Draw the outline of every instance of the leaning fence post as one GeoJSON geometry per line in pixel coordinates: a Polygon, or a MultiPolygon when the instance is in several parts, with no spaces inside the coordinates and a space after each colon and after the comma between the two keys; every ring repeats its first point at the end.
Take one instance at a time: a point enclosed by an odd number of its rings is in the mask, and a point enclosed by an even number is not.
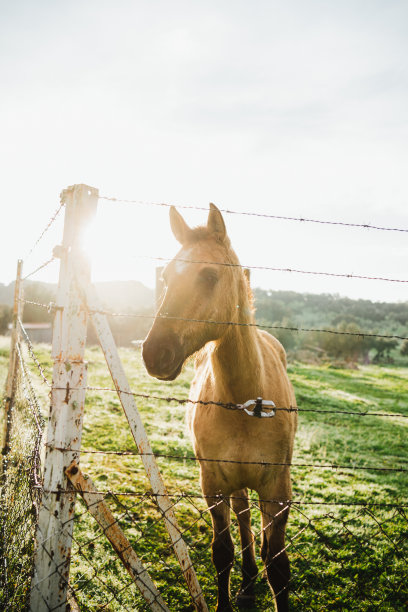
{"type": "Polygon", "coordinates": [[[2,461],[0,466],[1,474],[5,474],[7,462],[7,456],[9,449],[11,426],[12,411],[16,389],[16,382],[18,370],[17,347],[20,337],[20,331],[18,321],[22,319],[23,306],[22,295],[22,277],[23,261],[18,259],[14,294],[13,313],[8,373],[6,382],[4,410],[4,419],[2,435],[2,461]]]}
{"type": "Polygon", "coordinates": [[[31,612],[56,611],[61,612],[66,610],[75,499],[75,493],[65,474],[65,469],[74,461],[78,462],[80,453],[87,369],[84,357],[88,316],[77,290],[74,275],[74,268],[79,265],[86,276],[90,276],[89,264],[81,248],[83,231],[96,212],[98,196],[98,190],[84,185],[73,185],[62,192],[62,200],[65,204],[63,244],[53,251],[61,260],[59,281],[55,309],[52,350],[53,364],[53,377],[47,435],[43,490],[36,537],[36,547],[30,604],[31,612]]]}

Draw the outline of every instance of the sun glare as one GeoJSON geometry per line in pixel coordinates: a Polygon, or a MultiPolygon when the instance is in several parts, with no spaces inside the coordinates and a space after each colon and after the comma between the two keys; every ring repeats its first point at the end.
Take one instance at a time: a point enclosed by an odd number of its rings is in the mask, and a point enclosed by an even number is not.
{"type": "Polygon", "coordinates": [[[159,258],[171,258],[175,253],[178,247],[172,237],[167,215],[167,211],[147,210],[139,208],[131,209],[125,207],[120,211],[121,223],[117,223],[118,210],[101,206],[94,220],[85,231],[83,242],[84,249],[91,262],[92,280],[97,281],[120,280],[137,280],[148,286],[153,287],[155,283],[155,268],[164,264],[159,258]]]}

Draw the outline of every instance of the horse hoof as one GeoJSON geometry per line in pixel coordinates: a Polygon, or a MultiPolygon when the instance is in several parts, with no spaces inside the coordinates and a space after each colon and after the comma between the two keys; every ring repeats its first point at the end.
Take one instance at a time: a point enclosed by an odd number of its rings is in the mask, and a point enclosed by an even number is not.
{"type": "Polygon", "coordinates": [[[236,600],[237,606],[244,609],[249,608],[254,608],[255,606],[255,596],[254,594],[250,594],[240,591],[237,595],[236,600]]]}

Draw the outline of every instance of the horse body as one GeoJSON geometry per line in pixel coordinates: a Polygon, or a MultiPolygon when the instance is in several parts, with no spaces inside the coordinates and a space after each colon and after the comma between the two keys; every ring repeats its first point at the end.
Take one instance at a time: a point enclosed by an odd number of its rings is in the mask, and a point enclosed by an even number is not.
{"type": "Polygon", "coordinates": [[[257,418],[213,404],[205,405],[196,402],[242,403],[260,397],[273,400],[277,407],[294,407],[296,403],[293,389],[287,375],[285,351],[276,338],[254,326],[252,296],[247,279],[229,242],[221,214],[215,206],[211,205],[207,227],[191,229],[173,207],[170,216],[173,231],[183,248],[165,270],[166,293],[154,323],[143,345],[143,356],[149,373],[163,380],[172,380],[177,377],[187,357],[196,353],[195,377],[190,389],[189,424],[195,453],[200,462],[200,485],[210,508],[214,532],[213,559],[218,575],[218,611],[230,611],[229,576],[234,554],[233,544],[229,531],[231,504],[238,517],[242,548],[242,585],[237,602],[251,605],[254,600],[254,582],[257,572],[247,490],[254,489],[259,495],[262,518],[262,557],[279,612],[288,610],[289,561],[285,549],[284,538],[289,506],[283,502],[291,499],[290,465],[297,420],[295,412],[279,411],[271,418],[257,418]]]}
{"type": "MultiPolygon", "coordinates": [[[[270,486],[288,467],[250,465],[261,462],[280,464],[289,464],[291,459],[296,420],[290,412],[278,411],[272,418],[260,418],[250,417],[241,411],[231,411],[216,405],[209,406],[193,403],[189,409],[189,421],[194,450],[197,457],[223,459],[243,463],[238,466],[231,463],[207,463],[203,461],[201,465],[202,479],[210,481],[209,488],[227,495],[244,487],[256,490],[270,486]]],[[[243,403],[249,399],[260,397],[273,400],[277,406],[295,406],[294,394],[279,353],[283,350],[274,337],[252,328],[247,335],[253,337],[242,343],[240,355],[235,338],[224,338],[205,347],[205,355],[201,356],[190,391],[190,400],[207,402],[215,399],[222,403],[243,403]]],[[[290,499],[290,481],[285,492],[280,490],[276,498],[290,499]],[[287,497],[281,496],[289,492],[287,497]]],[[[242,335],[241,329],[232,328],[226,336],[242,335]]]]}

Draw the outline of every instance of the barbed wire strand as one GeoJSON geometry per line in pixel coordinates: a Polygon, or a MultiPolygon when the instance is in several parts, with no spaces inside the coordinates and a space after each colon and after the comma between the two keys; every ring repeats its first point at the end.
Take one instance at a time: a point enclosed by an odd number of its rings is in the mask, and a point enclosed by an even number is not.
{"type": "Polygon", "coordinates": [[[196,457],[191,455],[176,455],[164,453],[149,452],[143,453],[131,451],[107,451],[82,449],[79,451],[68,448],[58,447],[51,444],[46,444],[47,447],[63,452],[79,452],[87,454],[115,455],[122,456],[152,456],[156,458],[161,458],[202,462],[247,465],[256,465],[268,467],[293,467],[300,468],[310,467],[322,469],[335,469],[368,470],[390,472],[408,472],[408,468],[400,467],[395,468],[380,466],[363,466],[359,465],[331,464],[301,463],[258,461],[247,461],[217,458],[196,457]]]}
{"type": "Polygon", "coordinates": [[[269,329],[284,330],[296,332],[312,332],[359,337],[361,338],[370,337],[389,339],[407,340],[408,336],[402,336],[395,334],[381,334],[363,331],[356,332],[317,328],[307,328],[291,326],[275,325],[268,325],[253,323],[247,323],[231,321],[221,321],[210,319],[201,319],[163,315],[126,313],[122,313],[105,310],[96,310],[90,309],[89,314],[102,314],[114,317],[123,317],[136,318],[163,319],[177,321],[191,322],[203,324],[223,325],[228,326],[248,327],[264,329],[269,329]]]}
{"type": "MultiPolygon", "coordinates": [[[[380,226],[368,224],[363,224],[340,221],[333,221],[316,219],[304,217],[296,217],[245,211],[239,211],[223,208],[219,208],[220,212],[235,215],[251,216],[270,219],[327,225],[340,226],[373,230],[401,232],[407,233],[408,229],[404,228],[397,228],[380,226]]],[[[208,207],[188,205],[174,204],[162,202],[155,202],[139,200],[126,199],[111,197],[100,195],[98,200],[120,203],[127,203],[169,208],[173,206],[177,208],[195,210],[208,212],[208,207]]]]}
{"type": "MultiPolygon", "coordinates": [[[[220,493],[216,493],[208,495],[200,494],[196,492],[167,492],[162,494],[151,491],[116,491],[109,489],[106,490],[90,491],[86,493],[90,495],[94,494],[98,495],[102,494],[106,496],[110,495],[120,497],[149,497],[154,499],[156,497],[178,497],[182,499],[186,498],[215,500],[219,499],[223,500],[224,498],[240,500],[247,500],[248,497],[234,495],[226,496],[220,493]]],[[[258,502],[274,503],[282,505],[288,504],[293,505],[311,505],[334,506],[367,507],[404,508],[408,508],[408,500],[395,503],[363,501],[339,501],[335,500],[327,501],[313,501],[301,499],[281,499],[277,498],[267,499],[259,498],[258,502]]],[[[42,489],[45,494],[61,494],[72,495],[72,490],[60,488],[58,489],[42,489]]]]}
{"type": "Polygon", "coordinates": [[[51,217],[44,229],[41,233],[28,252],[26,256],[26,259],[30,256],[36,247],[53,224],[56,220],[65,204],[61,199],[59,206],[51,217]]]}
{"type": "MultiPolygon", "coordinates": [[[[275,325],[268,325],[253,323],[246,323],[230,321],[220,321],[209,319],[198,319],[165,315],[148,314],[128,313],[118,312],[101,309],[90,309],[89,314],[100,314],[113,317],[154,319],[157,318],[178,321],[201,323],[202,324],[207,323],[217,325],[248,327],[267,329],[285,330],[295,332],[306,332],[327,333],[337,335],[341,335],[359,337],[362,339],[369,337],[388,339],[407,340],[408,336],[402,336],[395,334],[382,334],[363,331],[355,332],[316,328],[307,328],[291,326],[275,325]]],[[[57,307],[51,302],[47,304],[30,300],[21,299],[22,302],[44,308],[50,311],[57,307]]]]}
{"type": "MultiPolygon", "coordinates": [[[[102,392],[121,393],[144,399],[151,399],[161,401],[168,403],[173,402],[183,405],[188,404],[207,406],[217,406],[232,410],[244,410],[243,405],[230,402],[223,402],[216,400],[194,400],[187,398],[182,398],[171,396],[159,396],[145,393],[135,392],[108,387],[86,386],[83,390],[94,392],[102,392]]],[[[362,416],[408,418],[408,415],[400,413],[389,413],[362,411],[317,409],[313,408],[305,408],[296,406],[290,407],[276,407],[272,408],[276,411],[293,412],[310,412],[322,414],[332,414],[362,416]]],[[[21,321],[19,321],[30,355],[39,372],[41,379],[48,387],[52,387],[52,385],[46,376],[44,368],[35,353],[33,345],[21,321]]],[[[54,387],[54,390],[67,390],[64,388],[54,387]]],[[[70,389],[75,391],[75,388],[70,389]]]]}
{"type": "Polygon", "coordinates": [[[53,256],[24,277],[23,278],[22,280],[24,281],[26,280],[35,274],[42,269],[46,267],[50,264],[56,260],[57,259],[53,256]]]}
{"type": "Polygon", "coordinates": [[[198,264],[216,265],[235,268],[239,268],[253,270],[271,271],[309,275],[315,275],[332,277],[356,279],[391,282],[396,283],[408,283],[408,279],[399,279],[355,274],[351,273],[341,273],[318,271],[311,271],[294,268],[287,268],[255,265],[239,264],[216,261],[193,260],[175,257],[174,258],[156,257],[144,255],[132,255],[132,257],[139,259],[145,259],[166,262],[170,262],[172,261],[185,263],[198,264]]]}
{"type": "MultiPolygon", "coordinates": [[[[177,403],[181,405],[188,404],[207,406],[217,406],[232,410],[242,410],[242,404],[237,404],[230,402],[222,402],[215,400],[210,400],[206,401],[200,400],[194,400],[186,398],[181,398],[169,396],[160,396],[143,393],[131,392],[125,390],[106,387],[87,386],[84,390],[91,391],[103,391],[115,393],[122,393],[145,399],[152,399],[168,403],[173,402],[177,403]]],[[[296,412],[310,412],[324,414],[341,414],[361,416],[398,417],[399,418],[408,418],[408,416],[401,413],[388,413],[361,411],[325,410],[310,408],[296,407],[274,407],[273,411],[296,412]]],[[[59,390],[66,390],[62,388],[59,390]]]]}

